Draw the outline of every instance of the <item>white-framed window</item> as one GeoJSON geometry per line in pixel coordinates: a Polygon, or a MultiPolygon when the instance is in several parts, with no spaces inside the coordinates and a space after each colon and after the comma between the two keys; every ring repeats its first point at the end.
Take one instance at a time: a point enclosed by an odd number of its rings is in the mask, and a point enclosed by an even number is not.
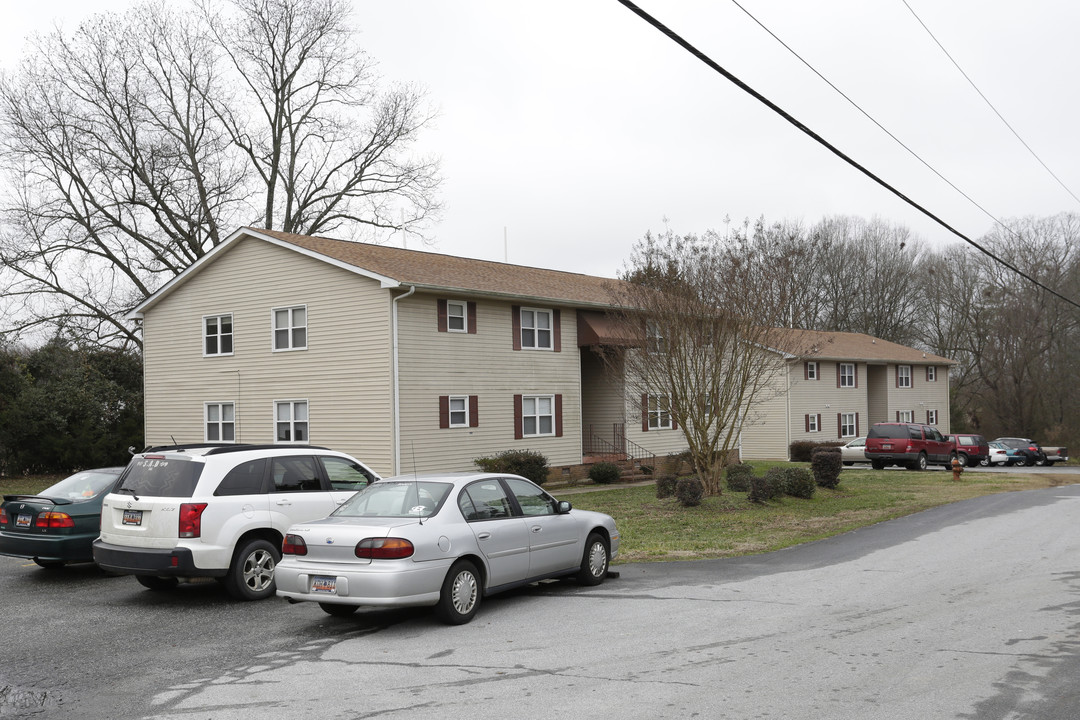
{"type": "Polygon", "coordinates": [[[537,349],[548,350],[553,349],[553,314],[551,310],[547,310],[531,308],[521,308],[520,312],[521,334],[521,349],[537,349]]]}
{"type": "Polygon", "coordinates": [[[852,388],[856,387],[856,365],[853,363],[840,363],[838,367],[838,371],[839,387],[844,388],[852,388]]]}
{"type": "Polygon", "coordinates": [[[223,315],[204,316],[203,321],[204,356],[210,356],[229,355],[233,354],[233,329],[232,314],[221,314],[223,315]]]}
{"type": "Polygon", "coordinates": [[[672,429],[672,422],[669,398],[665,395],[654,395],[650,394],[648,397],[648,423],[649,429],[672,429]]]}
{"type": "Polygon", "coordinates": [[[810,380],[818,380],[819,376],[818,369],[819,369],[817,361],[807,361],[805,364],[805,379],[810,380]]]}
{"type": "Polygon", "coordinates": [[[857,426],[856,413],[852,412],[853,413],[840,413],[840,431],[841,437],[855,437],[857,434],[857,426]]]}
{"type": "Polygon", "coordinates": [[[896,371],[897,375],[896,379],[898,388],[912,388],[912,367],[909,365],[896,365],[896,371]]]}
{"type": "Polygon", "coordinates": [[[277,308],[272,309],[273,351],[307,349],[307,309],[305,305],[300,306],[277,308]]]}
{"type": "Polygon", "coordinates": [[[646,323],[646,332],[647,348],[650,353],[663,354],[667,352],[667,344],[666,339],[663,333],[663,328],[656,322],[650,321],[646,323]]]}
{"type": "Polygon", "coordinates": [[[914,411],[909,410],[907,411],[897,411],[897,422],[914,423],[914,411]]]}
{"type": "Polygon", "coordinates": [[[469,396],[449,396],[449,427],[469,427],[469,396]]]}
{"type": "Polygon", "coordinates": [[[447,300],[447,332],[468,333],[468,325],[467,302],[463,301],[447,300]]]}
{"type": "Polygon", "coordinates": [[[282,443],[305,443],[309,441],[309,425],[308,404],[307,400],[274,401],[275,429],[275,442],[282,443]]]}
{"type": "Polygon", "coordinates": [[[927,425],[937,425],[938,421],[938,412],[935,408],[934,410],[927,410],[927,425]]]}
{"type": "Polygon", "coordinates": [[[555,434],[555,395],[542,395],[540,396],[522,396],[522,433],[524,437],[550,436],[555,434]]]}
{"type": "Polygon", "coordinates": [[[235,405],[230,402],[222,402],[218,403],[205,403],[204,409],[205,442],[235,442],[235,405]]]}
{"type": "Polygon", "coordinates": [[[936,366],[927,366],[926,371],[926,378],[927,382],[936,382],[936,366]]]}
{"type": "Polygon", "coordinates": [[[806,426],[807,432],[816,433],[820,431],[819,420],[821,415],[817,414],[808,414],[806,417],[806,426]]]}

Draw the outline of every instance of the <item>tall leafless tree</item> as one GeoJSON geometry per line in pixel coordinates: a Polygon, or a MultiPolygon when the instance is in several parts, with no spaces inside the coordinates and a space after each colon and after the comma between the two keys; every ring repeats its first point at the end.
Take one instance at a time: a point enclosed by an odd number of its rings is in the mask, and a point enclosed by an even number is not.
{"type": "Polygon", "coordinates": [[[58,30],[34,40],[18,71],[0,79],[0,157],[6,190],[0,200],[0,294],[7,332],[60,329],[78,341],[137,346],[141,338],[121,320],[122,313],[220,243],[232,229],[246,224],[311,234],[337,231],[353,239],[401,229],[421,235],[437,211],[438,166],[434,160],[410,156],[414,141],[430,119],[422,93],[410,86],[382,90],[372,64],[355,44],[346,4],[340,0],[230,0],[225,6],[144,4],[124,15],[96,15],[69,35],[58,30]]]}

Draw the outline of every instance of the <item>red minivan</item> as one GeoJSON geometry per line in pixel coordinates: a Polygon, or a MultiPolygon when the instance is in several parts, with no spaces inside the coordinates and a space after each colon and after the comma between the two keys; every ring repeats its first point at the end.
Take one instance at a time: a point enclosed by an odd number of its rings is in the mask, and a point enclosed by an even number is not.
{"type": "Polygon", "coordinates": [[[955,453],[955,445],[933,426],[910,423],[874,423],[867,436],[864,454],[871,463],[872,469],[881,469],[888,465],[900,465],[912,470],[925,470],[929,465],[934,464],[949,466],[955,453]]]}
{"type": "Polygon", "coordinates": [[[954,443],[957,456],[960,463],[965,466],[976,465],[989,458],[990,449],[987,441],[983,436],[976,434],[968,434],[959,433],[945,436],[954,443]]]}

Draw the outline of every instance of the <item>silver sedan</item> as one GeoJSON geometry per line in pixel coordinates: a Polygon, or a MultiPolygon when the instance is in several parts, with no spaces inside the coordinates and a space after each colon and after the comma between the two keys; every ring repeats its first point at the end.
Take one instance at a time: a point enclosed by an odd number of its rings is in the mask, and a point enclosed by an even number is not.
{"type": "Polygon", "coordinates": [[[841,454],[843,465],[850,466],[857,462],[862,463],[869,462],[864,453],[866,437],[858,437],[841,446],[841,454]]]}
{"type": "Polygon", "coordinates": [[[610,515],[572,509],[570,502],[559,501],[525,478],[513,475],[480,473],[452,473],[394,477],[376,482],[355,494],[328,518],[291,526],[283,542],[282,559],[275,571],[277,594],[292,602],[313,601],[332,616],[348,615],[361,606],[434,606],[442,621],[460,625],[472,620],[484,596],[551,577],[575,576],[579,583],[596,586],[606,578],[609,561],[617,555],[620,536],[610,515]]]}

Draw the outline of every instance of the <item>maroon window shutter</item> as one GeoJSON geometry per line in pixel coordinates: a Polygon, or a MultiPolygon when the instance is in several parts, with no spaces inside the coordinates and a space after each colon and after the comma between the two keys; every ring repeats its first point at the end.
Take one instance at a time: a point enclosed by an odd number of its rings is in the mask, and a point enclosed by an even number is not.
{"type": "Polygon", "coordinates": [[[553,350],[556,352],[561,352],[561,311],[558,309],[553,309],[553,350]]]}
{"type": "Polygon", "coordinates": [[[649,432],[649,422],[648,399],[648,394],[642,394],[641,399],[642,432],[649,432]]]}
{"type": "Polygon", "coordinates": [[[556,437],[563,437],[563,396],[560,394],[555,394],[555,433],[556,437]]]}
{"type": "Polygon", "coordinates": [[[809,380],[809,362],[804,362],[804,380],[809,380]]]}
{"type": "Polygon", "coordinates": [[[523,408],[522,395],[514,395],[514,418],[515,426],[514,433],[515,439],[523,439],[523,408]]]}
{"type": "Polygon", "coordinates": [[[896,411],[896,421],[899,422],[900,422],[900,411],[896,411]]]}
{"type": "Polygon", "coordinates": [[[444,429],[449,428],[450,423],[449,400],[449,396],[439,396],[439,425],[440,429],[444,429]]]}
{"type": "Polygon", "coordinates": [[[855,413],[855,435],[858,436],[860,435],[860,422],[859,413],[855,413]]]}
{"type": "Polygon", "coordinates": [[[469,395],[469,427],[478,427],[478,395],[469,395]]]}
{"type": "Polygon", "coordinates": [[[805,433],[810,431],[809,424],[810,426],[809,420],[810,416],[811,415],[808,414],[804,415],[804,429],[805,433]]]}
{"type": "Polygon", "coordinates": [[[836,387],[839,388],[841,387],[841,364],[837,362],[836,367],[836,387]]]}
{"type": "Polygon", "coordinates": [[[927,410],[929,411],[926,411],[926,424],[930,425],[931,424],[930,419],[931,411],[927,410]]]}
{"type": "Polygon", "coordinates": [[[837,412],[837,428],[838,438],[843,438],[842,429],[842,414],[837,412]]]}
{"type": "Polygon", "coordinates": [[[468,334],[476,334],[477,330],[476,323],[476,318],[477,306],[476,302],[470,301],[467,304],[467,320],[468,326],[467,330],[468,334]]]}
{"type": "MultiPolygon", "coordinates": [[[[513,349],[517,351],[522,349],[521,344],[521,325],[520,306],[516,305],[511,306],[512,316],[513,349]]],[[[520,427],[518,431],[520,434],[520,427]]]]}
{"type": "Polygon", "coordinates": [[[822,423],[821,414],[817,414],[816,416],[817,424],[818,431],[820,432],[823,430],[822,423]]]}
{"type": "Polygon", "coordinates": [[[858,365],[853,363],[854,388],[859,388],[858,375],[858,365]]]}
{"type": "Polygon", "coordinates": [[[898,389],[900,387],[899,380],[899,365],[895,365],[895,385],[898,389]]]}
{"type": "Polygon", "coordinates": [[[672,429],[677,431],[678,427],[678,423],[675,415],[675,411],[676,407],[673,403],[669,403],[669,412],[671,420],[672,429]]]}
{"type": "Polygon", "coordinates": [[[438,326],[438,332],[448,332],[448,320],[447,299],[438,299],[437,302],[438,326]]]}

